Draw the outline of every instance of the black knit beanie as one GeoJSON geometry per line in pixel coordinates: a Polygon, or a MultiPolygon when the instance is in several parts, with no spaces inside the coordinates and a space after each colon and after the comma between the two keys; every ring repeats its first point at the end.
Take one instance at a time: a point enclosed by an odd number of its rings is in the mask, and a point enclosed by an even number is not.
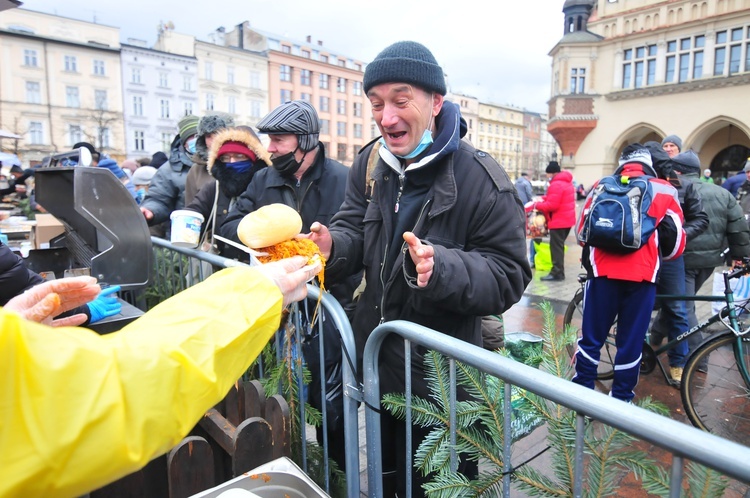
{"type": "Polygon", "coordinates": [[[425,46],[413,41],[401,41],[393,44],[381,51],[372,62],[367,65],[364,74],[364,89],[366,94],[373,87],[385,83],[391,83],[400,82],[412,84],[425,90],[442,95],[446,95],[446,85],[443,71],[432,54],[425,46]]]}
{"type": "Polygon", "coordinates": [[[549,174],[552,174],[561,172],[561,168],[558,162],[556,161],[550,161],[547,166],[545,172],[549,174]]]}

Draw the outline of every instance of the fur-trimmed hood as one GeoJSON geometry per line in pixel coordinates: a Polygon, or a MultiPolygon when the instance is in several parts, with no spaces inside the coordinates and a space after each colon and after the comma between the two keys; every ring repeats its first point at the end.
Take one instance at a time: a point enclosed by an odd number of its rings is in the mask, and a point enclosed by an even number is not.
{"type": "Polygon", "coordinates": [[[270,155],[267,151],[251,128],[243,126],[225,129],[219,132],[214,138],[211,149],[209,150],[207,168],[210,173],[213,166],[217,159],[217,155],[219,150],[224,143],[228,141],[236,141],[245,144],[249,149],[255,153],[258,161],[262,161],[271,166],[271,162],[270,155]]]}

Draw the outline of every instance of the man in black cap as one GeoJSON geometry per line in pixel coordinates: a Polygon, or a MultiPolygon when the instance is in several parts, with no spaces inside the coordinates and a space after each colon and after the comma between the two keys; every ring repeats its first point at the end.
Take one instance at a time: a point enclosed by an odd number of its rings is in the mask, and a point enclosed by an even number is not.
{"type": "MultiPolygon", "coordinates": [[[[274,203],[286,204],[299,212],[303,222],[302,231],[307,233],[314,222],[328,224],[343,202],[349,170],[346,166],[326,156],[324,146],[319,141],[319,117],[311,104],[301,99],[281,104],[257,124],[258,133],[269,135],[270,141],[267,150],[271,153],[272,167],[264,167],[254,175],[247,188],[230,211],[220,229],[222,236],[238,242],[237,227],[245,215],[261,207],[274,203]]],[[[337,462],[340,468],[344,470],[343,409],[343,399],[340,395],[327,397],[327,417],[329,429],[330,454],[337,462]]],[[[340,336],[329,319],[324,322],[326,353],[326,391],[341,393],[340,384],[340,336]],[[339,371],[332,382],[330,372],[339,371]]],[[[306,361],[313,378],[310,403],[319,410],[322,406],[319,387],[318,349],[317,341],[311,338],[305,341],[304,352],[306,361]]],[[[338,284],[329,286],[329,291],[346,310],[351,306],[353,292],[361,280],[361,272],[338,284]]],[[[318,440],[322,442],[322,434],[319,430],[318,440]]],[[[314,310],[314,303],[308,309],[314,310]]]]}
{"type": "MultiPolygon", "coordinates": [[[[327,259],[326,282],[334,282],[365,268],[368,283],[359,299],[352,323],[360,361],[368,335],[381,322],[395,320],[411,321],[481,347],[481,317],[502,313],[519,300],[532,275],[526,257],[525,214],[512,182],[494,159],[462,139],[467,130],[458,105],[444,100],[446,89],[444,73],[431,52],[418,42],[402,41],[385,48],[364,70],[364,87],[382,137],[363,147],[351,168],[345,201],[329,227],[314,223],[308,236],[319,245],[327,259]],[[377,154],[377,162],[368,174],[370,154],[377,154]]],[[[385,496],[405,495],[406,477],[405,456],[406,424],[383,410],[381,432],[385,496]]],[[[393,334],[385,339],[380,356],[380,381],[382,393],[404,393],[404,342],[393,334]]],[[[412,350],[412,393],[425,399],[431,395],[425,377],[422,347],[412,350]]],[[[411,470],[414,496],[421,496],[426,478],[411,470]]],[[[430,429],[413,427],[413,449],[417,448],[430,429]]],[[[476,463],[463,459],[459,471],[470,476],[476,474],[476,463]]]]}

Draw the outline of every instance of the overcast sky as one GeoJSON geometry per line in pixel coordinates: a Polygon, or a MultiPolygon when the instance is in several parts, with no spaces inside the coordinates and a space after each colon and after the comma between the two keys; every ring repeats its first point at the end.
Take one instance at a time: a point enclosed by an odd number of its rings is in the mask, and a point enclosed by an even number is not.
{"type": "Polygon", "coordinates": [[[188,0],[121,0],[117,1],[65,0],[23,0],[23,8],[114,26],[121,28],[121,42],[133,37],[146,40],[150,46],[156,41],[158,21],[173,23],[177,32],[191,34],[203,39],[220,25],[229,29],[247,19],[254,28],[300,40],[311,34],[313,40],[322,40],[328,50],[369,63],[386,45],[401,40],[415,40],[428,46],[448,76],[451,91],[478,97],[481,101],[518,106],[546,114],[549,95],[551,58],[547,55],[563,34],[562,0],[468,0],[449,2],[442,0],[383,0],[376,2],[357,0],[223,0],[206,1],[188,0]]]}

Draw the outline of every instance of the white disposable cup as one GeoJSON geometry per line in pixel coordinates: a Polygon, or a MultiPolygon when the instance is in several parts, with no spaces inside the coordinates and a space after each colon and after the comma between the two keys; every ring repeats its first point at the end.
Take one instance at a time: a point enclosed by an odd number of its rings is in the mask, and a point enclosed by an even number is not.
{"type": "Polygon", "coordinates": [[[203,215],[195,211],[189,210],[177,210],[172,212],[170,216],[171,222],[171,242],[174,246],[189,248],[194,248],[198,246],[200,239],[200,232],[204,219],[203,215]]]}

